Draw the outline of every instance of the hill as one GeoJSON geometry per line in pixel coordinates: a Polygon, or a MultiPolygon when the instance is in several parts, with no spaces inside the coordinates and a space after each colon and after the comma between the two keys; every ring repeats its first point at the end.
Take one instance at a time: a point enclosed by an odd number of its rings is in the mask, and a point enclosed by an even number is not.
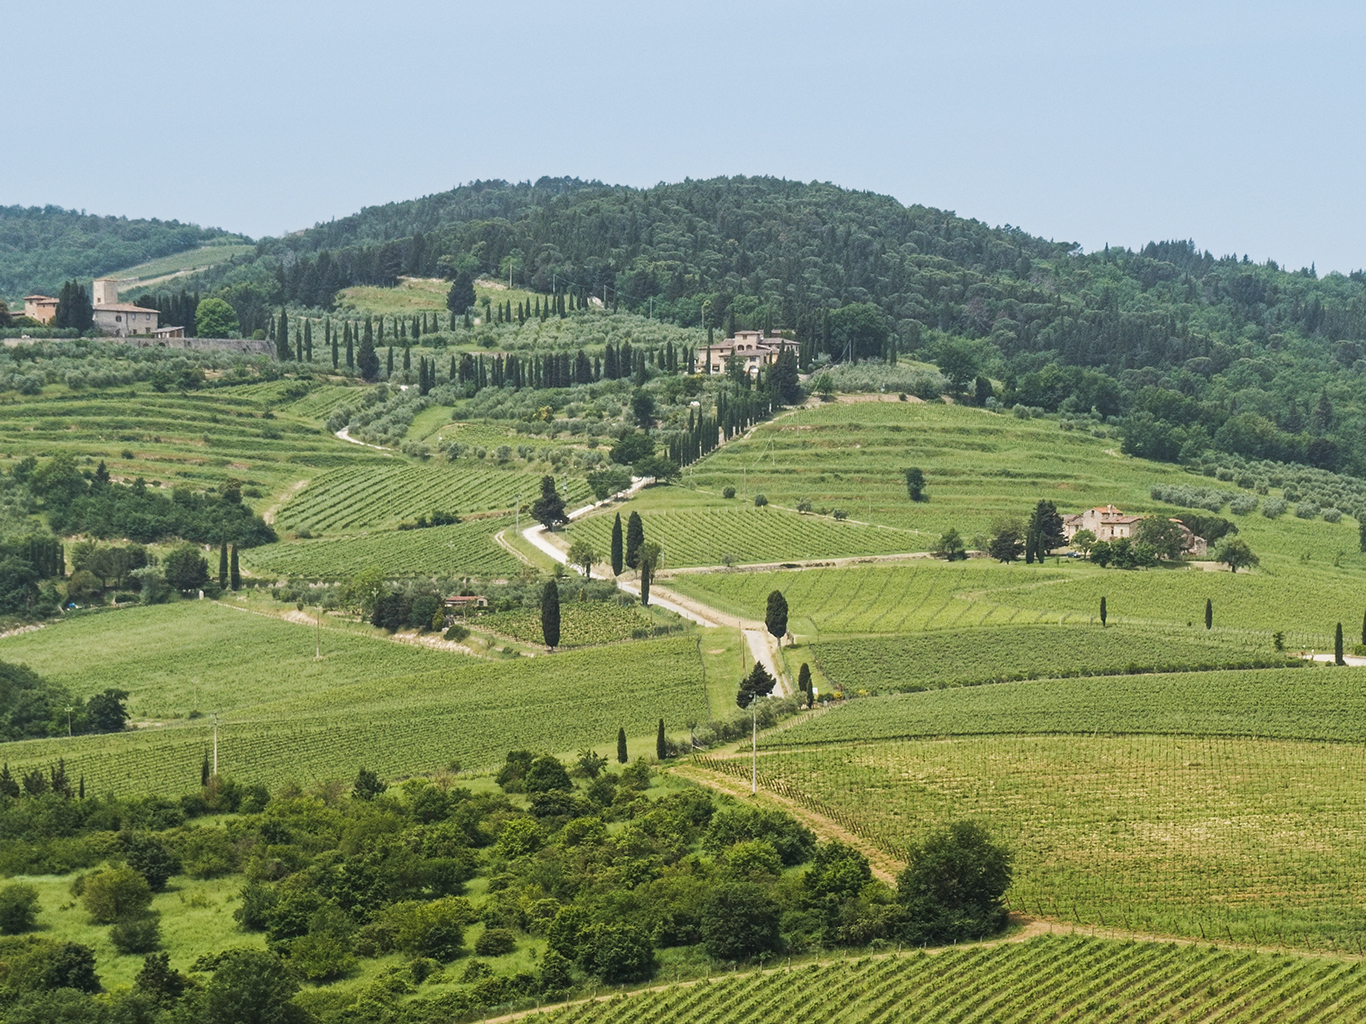
{"type": "Polygon", "coordinates": [[[205,228],[180,222],[91,215],[54,206],[38,207],[0,207],[0,295],[14,301],[33,291],[55,295],[64,280],[92,278],[190,250],[212,242],[229,243],[245,241],[218,228],[205,228]]]}

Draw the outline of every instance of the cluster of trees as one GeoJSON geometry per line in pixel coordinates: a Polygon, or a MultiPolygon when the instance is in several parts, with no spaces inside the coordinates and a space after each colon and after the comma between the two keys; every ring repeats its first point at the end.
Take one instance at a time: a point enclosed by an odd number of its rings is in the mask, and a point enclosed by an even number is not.
{"type": "MultiPolygon", "coordinates": [[[[0,662],[0,740],[7,741],[69,735],[123,731],[128,716],[125,704],[129,694],[121,689],[109,688],[86,699],[74,696],[66,687],[41,677],[26,666],[0,662]]],[[[19,796],[19,789],[6,767],[0,773],[0,796],[19,796]]],[[[24,783],[25,791],[31,793],[48,791],[41,778],[35,788],[24,783]]],[[[55,790],[58,776],[53,775],[53,786],[55,790]]]]}

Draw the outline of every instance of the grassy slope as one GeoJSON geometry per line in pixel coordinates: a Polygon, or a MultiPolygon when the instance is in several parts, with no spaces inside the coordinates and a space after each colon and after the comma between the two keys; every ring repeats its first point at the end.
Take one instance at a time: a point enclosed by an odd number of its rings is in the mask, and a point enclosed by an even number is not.
{"type": "Polygon", "coordinates": [[[836,1019],[847,1024],[892,1020],[925,1022],[1000,1021],[1029,1024],[1066,1020],[1082,1024],[1109,1024],[1116,1021],[1237,1020],[1252,1024],[1285,1020],[1292,1008],[1305,1023],[1349,1019],[1366,1003],[1366,986],[1356,965],[1332,960],[1200,947],[1133,943],[1073,937],[1042,936],[1026,942],[830,962],[719,977],[691,985],[659,988],[535,1015],[549,1024],[616,1024],[652,1020],[691,1024],[722,1020],[735,1024],[783,1021],[789,1024],[819,1024],[836,1019]]]}
{"type": "MultiPolygon", "coordinates": [[[[645,753],[659,716],[680,731],[689,718],[707,719],[696,641],[681,638],[639,642],[626,660],[618,647],[492,662],[332,630],[323,632],[324,661],[313,663],[313,628],[211,605],[185,604],[103,615],[0,641],[0,658],[26,662],[88,692],[93,678],[128,689],[134,714],[188,712],[197,691],[204,710],[223,709],[219,751],[224,773],[246,782],[352,777],[362,762],[389,778],[459,764],[467,770],[493,767],[510,748],[546,749],[569,755],[592,744],[606,750],[622,726],[645,753]]],[[[60,756],[98,792],[136,790],[175,794],[198,786],[198,766],[213,737],[211,721],[199,718],[118,735],[17,742],[5,747],[10,765],[48,764],[60,756]]]]}
{"type": "MultiPolygon", "coordinates": [[[[410,316],[415,313],[439,313],[443,328],[448,322],[449,312],[446,307],[446,299],[451,283],[439,278],[402,278],[396,288],[357,286],[344,289],[337,295],[341,315],[391,315],[410,316]]],[[[485,297],[492,303],[513,302],[514,310],[519,303],[535,303],[537,293],[518,289],[510,289],[482,277],[475,285],[477,313],[481,319],[485,297]]],[[[549,296],[539,296],[543,304],[549,300],[549,296]]]]}
{"type": "Polygon", "coordinates": [[[104,275],[130,282],[120,288],[121,297],[126,300],[137,297],[131,294],[141,289],[166,286],[173,278],[181,273],[203,270],[236,257],[254,252],[256,246],[244,244],[222,244],[203,246],[170,256],[160,258],[104,275]]]}

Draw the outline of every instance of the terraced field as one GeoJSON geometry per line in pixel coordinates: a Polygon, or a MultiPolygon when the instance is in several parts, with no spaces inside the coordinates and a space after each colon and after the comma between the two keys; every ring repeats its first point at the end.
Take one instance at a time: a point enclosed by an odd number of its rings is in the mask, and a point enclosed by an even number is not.
{"type": "MultiPolygon", "coordinates": [[[[347,532],[396,523],[439,512],[469,513],[516,508],[518,502],[529,503],[538,493],[539,478],[511,468],[473,468],[459,464],[437,463],[417,464],[396,458],[381,462],[337,469],[314,481],[280,511],[281,521],[319,533],[347,532]]],[[[568,504],[588,500],[587,485],[580,479],[559,481],[561,487],[569,486],[568,504]]]]}
{"type": "Polygon", "coordinates": [[[347,579],[366,567],[380,568],[389,577],[452,577],[471,576],[485,579],[515,575],[521,567],[516,557],[493,540],[496,531],[514,526],[513,517],[479,518],[451,526],[401,531],[381,531],[363,535],[274,544],[242,552],[243,565],[255,575],[266,577],[301,577],[311,579],[347,579]]]}
{"type": "Polygon", "coordinates": [[[1080,937],[1041,936],[1022,943],[878,956],[731,975],[690,984],[620,995],[520,1017],[555,1024],[623,1024],[659,1020],[681,1024],[771,1022],[824,1024],[835,1019],[849,1024],[893,1020],[955,1024],[1008,1021],[1014,1024],[1206,1021],[1260,1023],[1293,1020],[1308,1023],[1358,1019],[1366,1006],[1366,978],[1357,962],[1191,945],[1136,943],[1080,937]]]}

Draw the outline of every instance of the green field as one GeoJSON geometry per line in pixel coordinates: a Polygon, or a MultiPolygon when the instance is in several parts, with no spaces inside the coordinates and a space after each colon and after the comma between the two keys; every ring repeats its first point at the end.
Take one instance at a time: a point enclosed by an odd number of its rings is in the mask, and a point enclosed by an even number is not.
{"type": "Polygon", "coordinates": [[[120,297],[128,302],[137,296],[131,293],[153,287],[167,287],[173,277],[182,273],[206,269],[239,256],[255,252],[256,246],[248,244],[215,244],[203,246],[177,254],[160,258],[104,275],[130,282],[120,288],[120,297]]]}
{"type": "Polygon", "coordinates": [[[557,1024],[634,1024],[641,1021],[669,1021],[679,1024],[786,1022],[820,1024],[833,1020],[855,1024],[895,1020],[957,1024],[1005,1021],[1020,1024],[1066,1021],[1081,1024],[1144,1021],[1326,1022],[1358,1019],[1366,1002],[1366,981],[1358,963],[1202,946],[1127,942],[1078,937],[1042,936],[1026,942],[786,966],[764,972],[722,976],[690,984],[610,997],[522,1017],[557,1024]]]}
{"type": "MultiPolygon", "coordinates": [[[[440,278],[410,278],[401,278],[397,287],[355,286],[343,289],[336,298],[342,315],[366,314],[407,316],[423,312],[439,314],[442,329],[448,325],[450,316],[445,302],[452,283],[440,278]]],[[[495,282],[488,278],[481,278],[475,283],[476,303],[476,316],[482,317],[484,300],[496,303],[512,302],[515,309],[519,303],[535,304],[538,294],[521,289],[508,289],[505,283],[495,282]]],[[[544,304],[550,297],[542,295],[539,300],[544,304]]]]}
{"type": "MultiPolygon", "coordinates": [[[[577,647],[616,643],[631,640],[634,634],[653,629],[658,623],[648,612],[637,604],[623,605],[613,602],[582,602],[570,601],[561,605],[561,626],[560,647],[577,647]]],[[[475,628],[506,636],[525,644],[538,645],[544,643],[540,612],[536,608],[481,616],[471,621],[475,628]]]]}
{"type": "Polygon", "coordinates": [[[585,538],[597,551],[608,551],[614,514],[620,510],[624,523],[631,511],[639,511],[647,539],[661,544],[664,567],[778,562],[901,552],[924,546],[924,541],[907,532],[806,515],[774,507],[756,508],[752,504],[711,496],[679,487],[651,487],[625,505],[606,508],[575,522],[567,531],[571,539],[585,538]]]}
{"type": "Polygon", "coordinates": [[[225,775],[277,787],[282,781],[354,776],[361,761],[389,778],[439,769],[458,761],[466,770],[490,768],[516,747],[572,752],[594,744],[606,750],[622,726],[631,737],[652,737],[659,716],[680,731],[691,716],[706,721],[707,708],[696,641],[679,638],[640,642],[627,662],[611,649],[491,661],[395,642],[365,628],[327,625],[321,634],[323,661],[313,661],[315,631],[308,622],[295,623],[207,602],[105,613],[0,640],[0,659],[25,663],[83,696],[113,685],[130,691],[129,710],[144,726],[124,734],[14,742],[3,753],[10,766],[53,763],[60,756],[97,791],[181,793],[198,786],[198,766],[213,738],[210,718],[184,719],[193,710],[220,713],[220,758],[225,775]]]}

